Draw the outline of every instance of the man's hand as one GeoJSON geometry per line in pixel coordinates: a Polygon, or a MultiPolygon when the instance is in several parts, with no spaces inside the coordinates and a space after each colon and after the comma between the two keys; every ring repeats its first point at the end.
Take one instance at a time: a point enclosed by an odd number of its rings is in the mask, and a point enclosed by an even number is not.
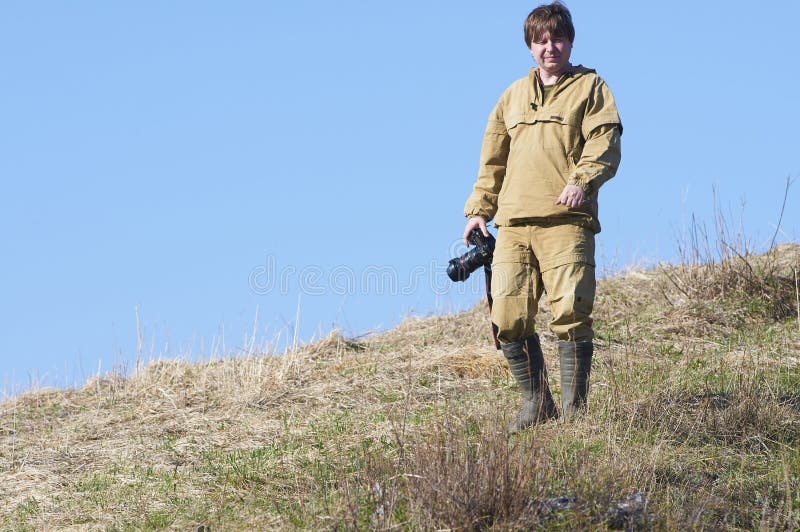
{"type": "Polygon", "coordinates": [[[579,186],[568,184],[564,188],[557,200],[556,204],[564,205],[570,208],[576,208],[581,206],[586,201],[586,194],[579,186]]]}
{"type": "Polygon", "coordinates": [[[469,235],[474,228],[480,227],[482,234],[486,237],[490,236],[489,235],[486,225],[486,221],[482,217],[478,216],[475,216],[469,219],[465,227],[463,235],[465,246],[469,247],[470,245],[468,238],[469,235]]]}

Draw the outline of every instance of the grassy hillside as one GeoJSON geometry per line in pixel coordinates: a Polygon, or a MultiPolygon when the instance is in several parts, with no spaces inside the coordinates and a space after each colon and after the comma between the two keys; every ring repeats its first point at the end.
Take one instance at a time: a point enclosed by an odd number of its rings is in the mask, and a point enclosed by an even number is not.
{"type": "MultiPolygon", "coordinates": [[[[343,528],[562,529],[792,529],[800,526],[800,331],[797,320],[795,270],[800,264],[800,247],[783,246],[764,256],[731,256],[721,262],[633,272],[600,283],[595,313],[598,336],[588,415],[568,424],[553,421],[511,437],[503,429],[517,406],[518,394],[501,353],[492,347],[485,304],[460,315],[407,320],[395,330],[359,341],[336,334],[283,356],[265,355],[199,364],[154,362],[132,377],[105,376],[78,390],[32,392],[0,405],[0,528],[167,528],[190,529],[343,528]]],[[[555,338],[545,332],[543,341],[553,392],[559,391],[555,338]]],[[[546,331],[547,308],[539,316],[540,330],[546,331]]]]}

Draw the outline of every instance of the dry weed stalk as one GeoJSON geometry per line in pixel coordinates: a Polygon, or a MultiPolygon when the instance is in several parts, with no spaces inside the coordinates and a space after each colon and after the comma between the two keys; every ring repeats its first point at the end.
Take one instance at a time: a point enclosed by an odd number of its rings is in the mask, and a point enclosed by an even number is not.
{"type": "Polygon", "coordinates": [[[800,330],[800,287],[798,284],[798,272],[797,268],[794,268],[795,293],[795,298],[797,313],[797,320],[798,330],[800,330]]]}
{"type": "Polygon", "coordinates": [[[766,253],[756,254],[753,245],[745,235],[740,223],[735,229],[719,206],[715,192],[714,213],[714,233],[713,238],[703,223],[698,222],[693,214],[688,236],[678,242],[680,265],[659,268],[665,282],[661,287],[661,293],[675,313],[691,320],[726,326],[739,326],[751,315],[780,320],[792,315],[792,296],[795,292],[787,259],[791,256],[788,246],[777,246],[776,241],[792,181],[787,179],[779,220],[766,253]]]}
{"type": "MultiPolygon", "coordinates": [[[[503,357],[492,347],[485,302],[460,315],[407,320],[387,333],[349,340],[337,331],[314,343],[298,346],[288,334],[286,354],[276,354],[246,341],[241,355],[195,364],[178,360],[151,362],[129,376],[120,370],[99,376],[80,390],[36,391],[2,403],[0,438],[0,528],[143,528],[320,529],[608,529],[796,529],[800,523],[800,382],[797,334],[767,312],[707,300],[701,281],[712,275],[734,283],[730,272],[749,272],[762,280],[744,286],[763,291],[764,272],[796,272],[792,300],[798,301],[796,248],[778,245],[765,257],[735,252],[716,265],[696,264],[702,273],[669,271],[691,298],[664,279],[665,270],[635,272],[600,282],[596,306],[598,341],[588,416],[569,424],[551,422],[510,438],[502,429],[517,397],[503,357]],[[713,327],[701,308],[714,310],[719,327],[713,327]],[[660,290],[666,292],[675,306],[664,306],[660,290]]],[[[544,332],[543,345],[551,370],[551,388],[558,394],[555,338],[544,332]]],[[[545,332],[549,314],[544,308],[536,325],[545,332]]]]}

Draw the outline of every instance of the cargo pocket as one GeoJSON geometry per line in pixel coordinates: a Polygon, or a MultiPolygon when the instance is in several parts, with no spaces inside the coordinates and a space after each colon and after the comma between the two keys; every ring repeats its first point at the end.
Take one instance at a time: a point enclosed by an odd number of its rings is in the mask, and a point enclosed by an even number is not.
{"type": "Polygon", "coordinates": [[[533,334],[538,299],[541,295],[542,285],[538,271],[538,262],[528,246],[530,227],[522,227],[504,226],[499,229],[492,265],[492,289],[493,305],[491,314],[492,322],[497,328],[498,339],[503,343],[517,340],[533,334]]]}
{"type": "Polygon", "coordinates": [[[595,267],[595,245],[594,232],[584,227],[572,224],[558,224],[550,226],[537,227],[534,237],[534,250],[539,259],[540,268],[543,273],[549,270],[570,264],[584,264],[591,267],[595,267]]]}
{"type": "Polygon", "coordinates": [[[531,265],[531,254],[528,250],[526,244],[527,236],[525,227],[501,227],[498,233],[492,264],[492,294],[493,298],[504,297],[516,297],[527,293],[526,281],[531,265]]]}

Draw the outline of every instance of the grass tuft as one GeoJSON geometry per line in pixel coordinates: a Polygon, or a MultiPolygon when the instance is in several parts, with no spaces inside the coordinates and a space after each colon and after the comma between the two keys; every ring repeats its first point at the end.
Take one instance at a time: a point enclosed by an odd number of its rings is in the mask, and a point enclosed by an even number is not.
{"type": "MultiPolygon", "coordinates": [[[[633,271],[598,283],[596,337],[588,414],[571,422],[549,422],[513,436],[503,430],[520,399],[502,354],[493,348],[485,303],[459,315],[409,319],[390,332],[353,340],[336,331],[314,344],[299,346],[282,355],[266,352],[197,364],[166,360],[142,366],[130,377],[117,372],[94,379],[81,389],[31,392],[4,402],[0,411],[0,529],[102,528],[119,529],[339,529],[768,530],[792,530],[800,528],[800,333],[785,281],[800,264],[800,246],[782,245],[757,256],[731,244],[738,253],[644,271],[633,271]]],[[[553,393],[560,393],[555,338],[546,332],[541,335],[553,393]]],[[[545,305],[537,318],[537,329],[545,332],[550,315],[545,305]]]]}

